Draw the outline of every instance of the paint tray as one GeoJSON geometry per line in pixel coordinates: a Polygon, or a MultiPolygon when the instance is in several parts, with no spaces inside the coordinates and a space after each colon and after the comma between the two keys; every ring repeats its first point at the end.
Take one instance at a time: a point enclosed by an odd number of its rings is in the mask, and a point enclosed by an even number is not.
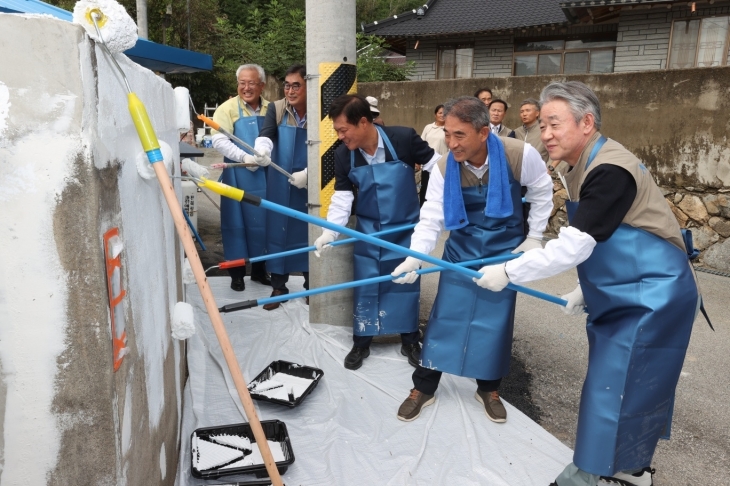
{"type": "MultiPolygon", "coordinates": [[[[265,465],[261,464],[250,465],[239,467],[229,467],[240,459],[232,459],[216,467],[200,471],[196,468],[195,463],[191,454],[191,472],[193,477],[200,479],[215,479],[223,476],[247,474],[256,474],[257,478],[269,477],[265,465]]],[[[275,462],[280,474],[284,474],[295,459],[285,423],[278,420],[270,420],[260,422],[267,440],[281,443],[285,460],[275,462]]],[[[248,439],[253,449],[258,449],[249,423],[202,428],[195,430],[191,436],[191,452],[193,448],[195,438],[215,443],[211,437],[225,435],[248,439]]],[[[242,450],[244,449],[235,445],[231,445],[225,448],[242,450]]]]}
{"type": "Polygon", "coordinates": [[[273,362],[250,382],[248,386],[251,397],[256,400],[265,401],[291,407],[295,407],[301,404],[306,397],[317,385],[323,375],[323,371],[319,369],[285,361],[273,361],[273,362]],[[262,394],[258,394],[254,391],[256,386],[261,383],[272,378],[276,373],[284,373],[295,377],[308,379],[312,380],[311,384],[297,397],[293,399],[284,397],[276,398],[262,394]]]}

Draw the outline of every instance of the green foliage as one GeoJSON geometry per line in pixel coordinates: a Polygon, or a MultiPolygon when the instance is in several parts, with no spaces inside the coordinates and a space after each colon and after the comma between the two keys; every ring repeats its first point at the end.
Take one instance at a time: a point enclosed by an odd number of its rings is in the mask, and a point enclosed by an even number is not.
{"type": "Polygon", "coordinates": [[[358,52],[357,59],[358,82],[393,81],[406,81],[413,71],[415,62],[409,62],[404,65],[393,64],[385,62],[384,56],[386,53],[388,46],[385,40],[379,37],[357,33],[357,48],[358,52]]]}

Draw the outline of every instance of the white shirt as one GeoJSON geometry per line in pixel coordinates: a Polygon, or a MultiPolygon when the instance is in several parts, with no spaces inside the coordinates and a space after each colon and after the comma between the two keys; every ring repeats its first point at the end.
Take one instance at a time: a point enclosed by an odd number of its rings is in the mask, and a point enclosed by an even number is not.
{"type": "MultiPolygon", "coordinates": [[[[522,171],[520,179],[520,184],[527,187],[526,201],[532,204],[528,218],[529,236],[541,239],[553,207],[552,201],[553,187],[552,179],[546,173],[544,163],[539,153],[530,144],[526,144],[523,153],[522,171]]],[[[421,209],[419,222],[415,228],[411,240],[411,249],[419,252],[428,254],[435,248],[440,234],[444,229],[444,210],[443,206],[444,178],[440,170],[434,170],[431,174],[426,196],[426,201],[421,209]]],[[[482,175],[488,168],[489,158],[484,165],[482,175]]],[[[475,168],[468,163],[466,167],[474,173],[475,168]]],[[[522,208],[515,208],[516,212],[522,208]]]]}
{"type": "MultiPolygon", "coordinates": [[[[378,135],[378,143],[377,148],[374,154],[370,155],[361,148],[358,149],[363,156],[368,165],[383,163],[385,162],[386,155],[385,151],[384,144],[380,131],[376,130],[378,135]]],[[[390,154],[395,157],[397,154],[390,154]]]]}
{"type": "Polygon", "coordinates": [[[499,135],[499,131],[501,130],[502,126],[502,124],[496,125],[497,126],[493,125],[490,121],[490,128],[492,133],[496,135],[499,135]]]}

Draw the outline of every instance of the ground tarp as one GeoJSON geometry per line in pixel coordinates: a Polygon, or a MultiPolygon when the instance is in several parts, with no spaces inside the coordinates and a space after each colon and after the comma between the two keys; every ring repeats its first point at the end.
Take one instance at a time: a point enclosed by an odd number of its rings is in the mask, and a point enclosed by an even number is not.
{"type": "MultiPolygon", "coordinates": [[[[528,486],[549,484],[573,458],[571,450],[507,402],[508,420],[504,425],[488,421],[481,404],[474,398],[476,386],[473,380],[446,375],[442,378],[435,403],[425,409],[418,420],[408,423],[397,420],[397,409],[412,387],[411,376],[413,369],[400,354],[400,344],[372,345],[370,356],[358,371],[345,370],[342,363],[352,344],[350,328],[330,325],[310,325],[304,299],[293,299],[271,313],[259,307],[222,315],[245,378],[251,380],[274,360],[284,360],[322,369],[325,373],[319,384],[300,406],[292,409],[267,402],[255,402],[260,420],[278,419],[286,423],[296,460],[282,477],[287,485],[453,485],[528,486]]],[[[197,480],[191,476],[190,436],[196,428],[247,422],[196,285],[188,285],[188,301],[194,306],[197,332],[188,342],[189,379],[185,391],[178,485],[227,484],[254,479],[252,475],[227,477],[214,481],[197,480]]],[[[246,292],[238,293],[229,289],[230,278],[214,277],[209,280],[219,306],[243,300],[268,297],[272,288],[247,281],[246,292]]],[[[302,277],[292,277],[288,288],[293,292],[302,290],[302,277]]]]}

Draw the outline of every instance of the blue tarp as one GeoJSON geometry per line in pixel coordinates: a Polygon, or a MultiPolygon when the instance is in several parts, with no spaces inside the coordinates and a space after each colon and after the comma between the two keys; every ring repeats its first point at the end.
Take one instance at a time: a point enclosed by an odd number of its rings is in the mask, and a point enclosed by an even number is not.
{"type": "MultiPolygon", "coordinates": [[[[124,52],[127,56],[135,62],[153,71],[167,73],[189,73],[205,71],[211,71],[213,67],[212,56],[192,51],[159,44],[143,39],[139,39],[134,47],[124,52]]],[[[66,21],[72,21],[72,16],[70,12],[38,0],[0,0],[0,13],[18,13],[47,14],[66,21]]]]}

